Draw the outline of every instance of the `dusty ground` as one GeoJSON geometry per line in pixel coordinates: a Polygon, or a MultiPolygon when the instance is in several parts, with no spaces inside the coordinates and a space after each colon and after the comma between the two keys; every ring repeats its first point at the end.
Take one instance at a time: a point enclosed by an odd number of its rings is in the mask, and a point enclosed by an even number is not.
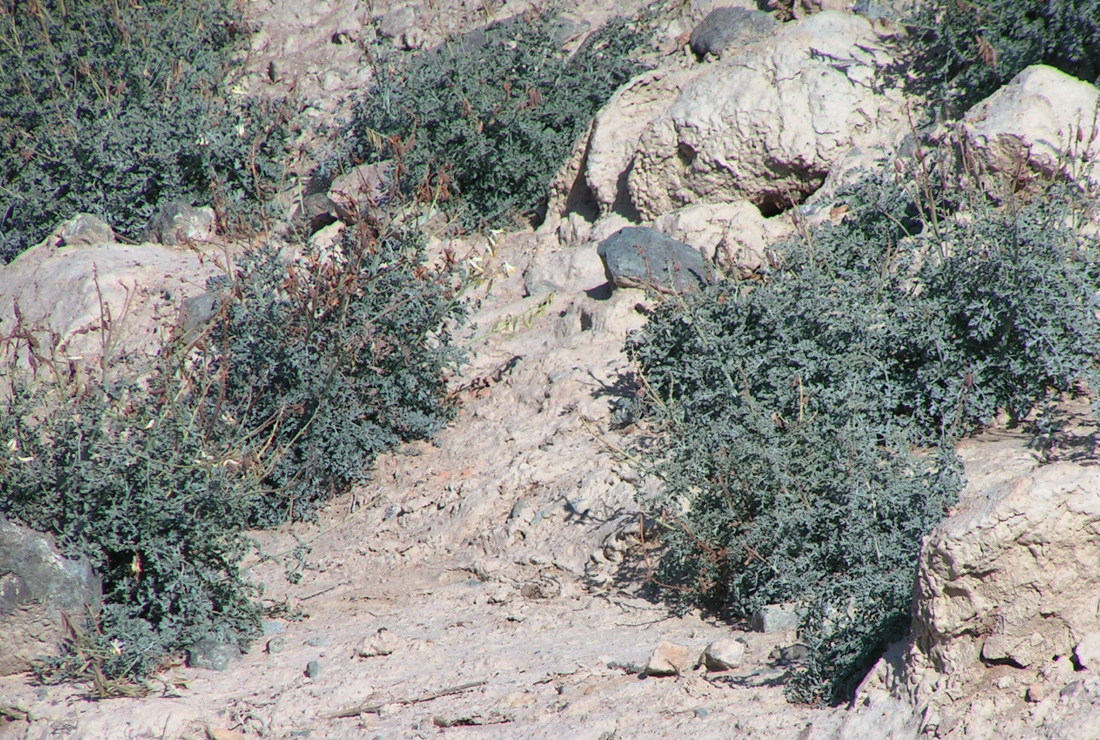
{"type": "Polygon", "coordinates": [[[836,721],[830,714],[784,703],[781,684],[787,669],[768,660],[773,647],[793,643],[794,635],[743,633],[695,614],[679,616],[637,595],[641,582],[623,576],[644,574],[646,545],[640,542],[634,496],[639,480],[620,450],[625,442],[610,428],[609,404],[625,362],[620,350],[626,331],[642,322],[635,307],[645,295],[629,290],[607,297],[594,245],[563,253],[553,237],[526,233],[505,239],[493,250],[482,244],[484,276],[475,324],[463,330],[473,355],[464,376],[455,380],[464,404],[458,419],[435,443],[409,445],[380,461],[374,480],[331,506],[317,524],[259,535],[266,552],[282,556],[251,568],[273,610],[272,633],[224,673],[179,667],[157,678],[164,691],[139,700],[82,701],[71,687],[35,687],[25,678],[0,682],[4,702],[25,708],[33,721],[10,723],[0,736],[26,738],[201,737],[223,731],[268,737],[418,737],[436,733],[456,737],[799,737],[809,724],[836,721]],[[689,672],[678,678],[639,678],[647,657],[662,639],[702,650],[712,639],[741,635],[749,645],[745,666],[730,673],[689,672]],[[363,639],[380,638],[389,655],[359,657],[363,639]],[[557,272],[561,289],[547,293],[537,275],[557,272]],[[365,704],[372,710],[336,720],[327,716],[365,704]],[[471,684],[459,693],[421,702],[433,692],[471,684]],[[301,583],[290,584],[286,569],[301,571],[301,583]],[[287,554],[306,544],[302,559],[287,554]]]}

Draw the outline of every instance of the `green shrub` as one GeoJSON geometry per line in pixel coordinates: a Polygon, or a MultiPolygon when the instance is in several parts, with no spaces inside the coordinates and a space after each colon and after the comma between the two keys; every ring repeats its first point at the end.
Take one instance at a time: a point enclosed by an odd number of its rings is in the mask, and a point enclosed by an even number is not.
{"type": "Polygon", "coordinates": [[[329,254],[310,253],[288,272],[277,250],[269,247],[253,252],[244,259],[231,286],[220,280],[210,287],[223,296],[223,309],[208,337],[206,351],[217,357],[225,377],[225,395],[217,401],[243,428],[261,430],[275,448],[284,450],[264,477],[270,492],[252,510],[250,520],[261,527],[311,515],[315,507],[362,477],[378,454],[401,442],[430,437],[451,418],[452,408],[445,398],[444,372],[460,362],[460,353],[450,344],[449,325],[465,314],[456,294],[458,275],[451,264],[436,272],[423,267],[423,238],[406,232],[375,234],[367,223],[358,230],[348,229],[329,254]]]}
{"type": "Polygon", "coordinates": [[[231,0],[116,2],[106,4],[89,0],[43,0],[27,3],[3,0],[0,11],[0,264],[44,238],[59,222],[79,212],[89,212],[107,221],[124,237],[136,238],[158,204],[169,199],[214,205],[223,229],[259,212],[258,204],[273,194],[280,174],[275,161],[282,129],[280,115],[272,106],[253,102],[229,102],[224,83],[233,53],[245,30],[231,0]]]}
{"type": "Polygon", "coordinates": [[[324,166],[330,174],[344,165],[396,157],[408,170],[407,182],[417,187],[417,196],[426,201],[451,200],[466,227],[503,226],[519,215],[535,216],[545,197],[547,185],[591,119],[616,89],[643,68],[632,57],[646,40],[622,19],[613,20],[592,35],[571,55],[564,52],[558,34],[563,22],[551,15],[527,14],[466,35],[404,61],[392,58],[379,65],[375,82],[357,103],[350,123],[341,135],[341,150],[324,166]]]}
{"type": "Polygon", "coordinates": [[[955,115],[986,97],[1025,68],[1034,64],[1048,64],[1088,82],[1100,82],[1100,0],[1048,0],[1029,2],[1018,0],[935,0],[921,5],[912,22],[916,29],[910,40],[909,54],[903,63],[903,70],[922,91],[930,93],[936,102],[944,104],[949,115],[955,115]]]}
{"type": "Polygon", "coordinates": [[[851,210],[841,224],[824,226],[779,248],[779,265],[756,288],[728,282],[664,303],[627,346],[644,382],[636,404],[663,433],[665,455],[656,468],[665,489],[647,503],[665,528],[669,549],[662,577],[687,582],[692,596],[745,618],[765,603],[796,601],[808,608],[801,627],[812,656],[788,687],[791,698],[802,701],[841,700],[887,642],[906,626],[920,539],[942,518],[962,485],[953,445],[959,436],[987,425],[1001,408],[1020,418],[1046,403],[1051,390],[1074,390],[1082,378],[1095,385],[1100,332],[1092,301],[1100,270],[1095,251],[1064,225],[1071,202],[1053,195],[1037,204],[996,207],[970,192],[971,217],[956,219],[950,211],[965,195],[947,190],[919,200],[893,182],[871,179],[839,197],[851,210]]]}
{"type": "Polygon", "coordinates": [[[132,377],[106,387],[64,381],[16,382],[0,416],[0,436],[6,443],[0,455],[0,511],[37,529],[55,534],[64,553],[87,557],[103,579],[105,602],[96,630],[71,653],[43,669],[48,676],[68,679],[89,670],[84,653],[95,654],[94,669],[105,679],[144,675],[155,669],[164,658],[209,635],[245,647],[257,631],[259,611],[237,565],[248,546],[242,532],[249,506],[258,493],[258,481],[240,471],[241,439],[233,439],[225,426],[205,417],[198,399],[215,389],[195,386],[178,365],[172,374],[149,378],[152,392],[132,377]]]}
{"type": "Polygon", "coordinates": [[[3,376],[10,382],[0,415],[0,512],[57,536],[66,553],[88,556],[105,581],[106,602],[96,630],[72,642],[70,653],[43,669],[55,679],[97,675],[101,694],[120,690],[114,679],[145,675],[165,657],[208,637],[245,646],[257,630],[258,614],[253,589],[237,566],[248,545],[243,529],[310,515],[319,503],[366,475],[376,455],[403,440],[431,435],[451,416],[442,375],[460,359],[449,343],[448,326],[463,315],[455,293],[458,276],[450,260],[437,269],[424,265],[420,238],[361,225],[324,253],[308,252],[288,266],[272,246],[245,255],[235,274],[212,285],[222,305],[209,323],[177,339],[146,369],[110,362],[92,379],[63,362],[54,366],[44,347],[32,347],[22,326],[7,339],[3,376]],[[17,372],[13,359],[20,353],[37,356],[39,378],[17,372]]]}

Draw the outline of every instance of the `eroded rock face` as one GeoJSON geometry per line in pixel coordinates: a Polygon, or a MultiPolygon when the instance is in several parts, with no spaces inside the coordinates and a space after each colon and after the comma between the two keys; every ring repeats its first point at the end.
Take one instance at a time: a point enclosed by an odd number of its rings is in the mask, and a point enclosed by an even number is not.
{"type": "Polygon", "coordinates": [[[956,511],[931,533],[923,546],[915,592],[914,620],[910,637],[885,655],[859,692],[867,700],[883,693],[909,702],[921,713],[924,729],[945,737],[974,737],[1042,723],[1059,728],[1054,737],[1095,737],[1097,709],[1068,697],[1087,695],[1098,674],[1077,656],[1088,655],[1100,627],[1100,468],[1064,462],[1039,467],[1022,445],[1006,457],[989,448],[976,471],[968,465],[969,484],[956,511]]]}
{"type": "Polygon", "coordinates": [[[1009,83],[969,111],[959,127],[960,135],[968,153],[988,170],[1019,182],[1039,176],[1046,178],[1057,176],[1100,186],[1100,91],[1093,85],[1044,65],[1035,65],[1023,70],[1009,83]]]}
{"type": "Polygon", "coordinates": [[[41,655],[54,653],[57,645],[66,635],[64,619],[82,620],[89,606],[98,606],[102,596],[100,581],[87,562],[67,559],[59,553],[50,537],[0,517],[0,677],[30,670],[32,661],[41,655]]]}
{"type": "Polygon", "coordinates": [[[698,202],[752,201],[768,215],[800,201],[822,184],[832,165],[853,146],[880,138],[901,121],[902,101],[896,92],[876,88],[875,75],[889,59],[882,41],[866,18],[837,12],[824,12],[784,27],[777,34],[746,49],[743,53],[711,66],[686,85],[674,103],[647,126],[639,140],[627,177],[630,199],[642,219],[652,219],[676,208],[698,202]]]}

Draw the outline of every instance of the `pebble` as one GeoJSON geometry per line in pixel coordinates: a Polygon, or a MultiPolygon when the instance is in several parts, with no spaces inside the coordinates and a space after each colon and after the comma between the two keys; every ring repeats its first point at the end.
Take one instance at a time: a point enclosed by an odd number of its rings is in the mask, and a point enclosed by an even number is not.
{"type": "Polygon", "coordinates": [[[315,678],[320,675],[322,668],[321,662],[317,660],[312,660],[307,663],[305,672],[308,677],[315,678]]]}
{"type": "Polygon", "coordinates": [[[277,654],[282,652],[285,647],[285,637],[277,636],[269,640],[266,645],[266,649],[269,654],[277,654]]]}
{"type": "Polygon", "coordinates": [[[320,636],[311,638],[306,641],[306,645],[313,647],[324,647],[328,646],[330,642],[329,637],[325,636],[320,636]]]}

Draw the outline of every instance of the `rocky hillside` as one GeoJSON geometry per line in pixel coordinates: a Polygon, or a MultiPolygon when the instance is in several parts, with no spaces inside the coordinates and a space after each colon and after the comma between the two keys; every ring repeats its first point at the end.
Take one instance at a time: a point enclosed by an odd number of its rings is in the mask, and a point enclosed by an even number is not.
{"type": "MultiPolygon", "coordinates": [[[[848,591],[833,605],[810,603],[833,584],[811,584],[804,599],[719,600],[705,575],[669,582],[670,553],[691,562],[691,546],[747,571],[754,556],[732,555],[693,530],[715,468],[677,488],[664,467],[672,432],[691,428],[693,406],[668,425],[636,405],[676,397],[645,376],[638,332],[715,294],[722,306],[781,283],[797,242],[828,256],[833,235],[872,208],[850,194],[867,181],[892,183],[934,212],[915,214],[890,270],[903,292],[986,232],[969,229],[1017,212],[1054,213],[1070,260],[1090,266],[1099,226],[1094,197],[1100,182],[1100,92],[1083,69],[1028,63],[975,100],[912,84],[904,49],[920,30],[908,22],[914,3],[730,0],[605,7],[563,2],[550,36],[588,71],[621,69],[592,38],[619,14],[647,33],[628,58],[641,70],[613,90],[573,139],[538,205],[521,204],[502,222],[468,204],[449,212],[448,170],[426,161],[415,195],[400,194],[404,142],[435,136],[424,119],[412,135],[399,126],[351,149],[331,129],[374,109],[356,95],[396,64],[494,43],[490,22],[512,18],[534,29],[542,16],[527,3],[266,2],[250,3],[233,95],[288,104],[284,170],[270,218],[245,231],[229,229],[219,201],[158,208],[135,240],[94,215],[73,213],[0,270],[0,328],[7,377],[44,372],[37,348],[52,347],[52,371],[74,383],[115,383],[127,367],[156,368],[164,344],[201,333],[228,310],[216,291],[262,242],[296,267],[259,291],[273,297],[370,273],[395,299],[370,308],[371,327],[410,305],[465,300],[467,321],[441,307],[423,351],[453,344],[467,355],[461,365],[441,361],[394,392],[381,383],[367,394],[419,399],[433,377],[454,419],[377,452],[330,497],[289,497],[289,511],[238,512],[255,547],[241,548],[241,577],[253,585],[259,634],[249,642],[210,633],[132,680],[102,672],[133,645],[81,641],[96,626],[79,612],[104,600],[100,578],[55,540],[0,518],[0,738],[471,737],[1100,738],[1100,487],[1088,380],[1095,355],[1095,281],[1079,295],[1057,293],[1078,274],[1047,271],[1038,287],[1023,256],[1013,264],[1042,311],[1004,355],[1016,362],[951,368],[948,402],[930,392],[926,411],[948,407],[950,436],[873,438],[879,452],[904,439],[910,474],[944,444],[961,463],[960,491],[927,528],[909,536],[915,559],[896,578],[905,585],[901,639],[863,656],[845,702],[791,703],[791,687],[819,668],[823,648],[805,615],[820,606],[825,631],[864,612],[848,591]],[[385,244],[389,217],[417,229],[424,247],[400,282],[384,282],[415,248],[402,241],[381,263],[344,273],[348,245],[365,233],[385,244]],[[982,209],[953,195],[951,213],[931,194],[934,172],[952,187],[972,174],[986,184],[982,209]],[[1001,404],[998,382],[1043,363],[1050,372],[1001,404]],[[31,672],[64,641],[61,683],[31,672]],[[1073,192],[1072,209],[1060,212],[1051,182],[1073,192]],[[317,508],[302,522],[293,513],[302,500],[317,508]],[[329,283],[294,282],[303,274],[327,276],[329,283]]],[[[475,128],[489,134],[506,113],[517,131],[565,87],[510,89],[475,128]]],[[[158,575],[136,550],[111,565],[144,588],[158,575]]],[[[35,456],[13,435],[0,474],[15,482],[35,456]]],[[[801,423],[820,393],[801,377],[785,386],[801,423]]],[[[357,356],[421,331],[410,322],[345,352],[357,356]]],[[[337,455],[343,432],[338,421],[319,432],[315,456],[337,455]]],[[[226,455],[219,475],[260,462],[226,455]]],[[[882,322],[871,315],[864,339],[869,357],[882,322]]],[[[383,352],[353,367],[382,376],[383,352]]],[[[777,353],[806,351],[792,328],[777,353]]],[[[768,429],[796,428],[794,415],[779,415],[768,429]]],[[[902,294],[918,300],[935,286],[902,294]]],[[[930,337],[940,317],[925,316],[930,337]]]]}

